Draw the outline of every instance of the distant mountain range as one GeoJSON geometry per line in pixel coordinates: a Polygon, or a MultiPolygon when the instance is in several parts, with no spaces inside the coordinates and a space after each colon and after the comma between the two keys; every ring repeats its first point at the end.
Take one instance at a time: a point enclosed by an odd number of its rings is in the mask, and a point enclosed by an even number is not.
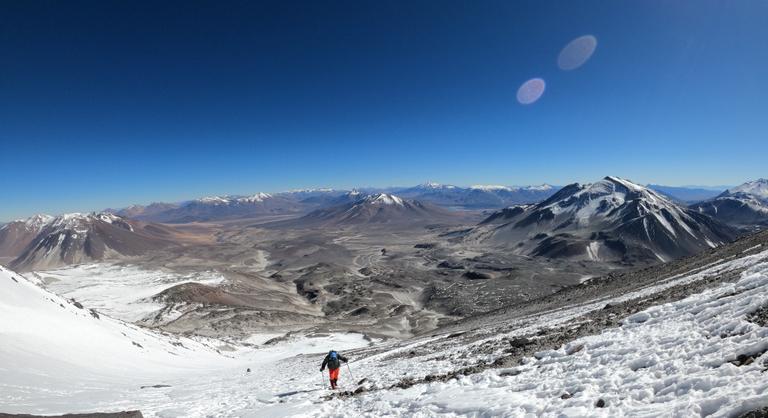
{"type": "Polygon", "coordinates": [[[514,187],[495,185],[478,185],[467,187],[427,183],[418,186],[400,189],[392,192],[403,197],[416,199],[442,206],[464,209],[491,209],[504,207],[517,204],[537,202],[546,199],[557,191],[559,187],[544,184],[539,186],[514,187]]]}
{"type": "Polygon", "coordinates": [[[692,205],[691,208],[699,212],[710,216],[723,222],[743,227],[751,227],[757,225],[768,226],[768,179],[758,179],[727,190],[716,197],[712,199],[692,205]]]}
{"type": "Polygon", "coordinates": [[[607,177],[593,184],[572,184],[564,187],[549,199],[537,204],[517,206],[494,213],[463,237],[468,241],[508,247],[520,254],[543,257],[625,262],[665,261],[696,253],[732,240],[738,235],[734,229],[707,216],[680,205],[650,189],[617,177],[607,177]]]}
{"type": "Polygon", "coordinates": [[[147,221],[169,223],[181,223],[241,219],[271,215],[305,214],[317,209],[326,208],[356,201],[357,197],[381,193],[385,193],[453,209],[496,209],[515,204],[537,202],[547,198],[557,191],[558,187],[548,185],[519,187],[497,186],[478,186],[464,187],[427,183],[412,187],[395,187],[384,189],[364,188],[357,190],[312,189],[291,191],[273,194],[261,193],[249,196],[214,196],[178,203],[154,203],[147,206],[136,205],[122,209],[108,209],[108,211],[124,217],[147,221]]]}
{"type": "Polygon", "coordinates": [[[385,193],[363,194],[356,192],[351,192],[337,198],[339,204],[325,208],[318,209],[294,221],[289,221],[289,225],[302,227],[321,226],[346,226],[370,224],[392,225],[425,224],[459,220],[457,213],[431,204],[412,199],[407,199],[394,195],[385,193]]]}
{"type": "MultiPolygon", "coordinates": [[[[466,187],[428,182],[417,186],[378,188],[361,188],[350,191],[326,188],[293,190],[274,194],[260,193],[247,196],[215,196],[177,203],[153,203],[146,206],[136,205],[121,209],[107,209],[106,211],[128,218],[152,222],[173,223],[201,222],[253,218],[275,215],[303,215],[315,210],[355,201],[355,193],[362,195],[386,193],[455,210],[495,210],[516,205],[542,202],[562,188],[546,184],[531,186],[475,185],[466,187]]],[[[660,193],[679,203],[690,204],[714,198],[720,194],[722,190],[697,186],[681,187],[650,185],[647,187],[660,193]]]]}
{"type": "Polygon", "coordinates": [[[746,229],[768,227],[768,179],[751,181],[688,207],[680,201],[702,197],[712,190],[657,186],[645,187],[617,177],[607,177],[593,184],[572,184],[562,188],[547,185],[523,187],[481,186],[462,187],[429,183],[411,187],[393,188],[399,193],[386,193],[363,189],[350,191],[327,189],[297,190],[275,194],[259,193],[248,196],[213,196],[180,203],[156,203],[100,213],[63,215],[58,217],[41,215],[0,225],[0,258],[20,270],[46,268],[122,256],[136,255],[178,244],[180,233],[174,228],[160,224],[231,220],[279,215],[271,226],[307,227],[379,225],[424,226],[474,223],[466,214],[478,215],[481,210],[494,210],[483,222],[460,233],[461,239],[479,244],[503,247],[522,255],[633,263],[652,260],[668,260],[692,254],[731,240],[746,229]]]}
{"type": "Polygon", "coordinates": [[[645,186],[662,194],[671,198],[679,203],[690,204],[699,202],[713,198],[722,193],[725,188],[708,188],[697,186],[667,186],[650,184],[645,186]]]}
{"type": "Polygon", "coordinates": [[[249,196],[219,196],[205,197],[175,205],[169,204],[156,203],[145,208],[135,206],[124,210],[115,212],[119,215],[147,221],[171,223],[183,223],[247,218],[261,215],[298,213],[302,211],[303,207],[298,201],[287,196],[259,193],[249,196]]]}
{"type": "MultiPolygon", "coordinates": [[[[499,210],[508,207],[542,202],[559,191],[562,187],[545,184],[534,186],[477,185],[466,187],[428,182],[417,186],[378,188],[361,188],[350,191],[326,188],[294,190],[270,194],[211,196],[188,201],[170,203],[158,202],[147,205],[135,205],[120,209],[108,209],[104,211],[126,218],[148,222],[169,223],[205,222],[281,216],[301,217],[313,211],[355,202],[359,197],[380,193],[388,194],[453,210],[499,210]]],[[[679,187],[656,185],[645,186],[680,204],[689,205],[698,212],[710,215],[724,222],[740,225],[764,224],[765,220],[765,199],[758,195],[747,193],[737,187],[724,192],[715,188],[700,186],[679,187]]],[[[0,258],[3,251],[0,246],[0,258]]],[[[766,182],[759,180],[753,183],[766,182]]]]}
{"type": "Polygon", "coordinates": [[[116,256],[128,256],[137,255],[174,245],[177,232],[166,226],[126,219],[110,213],[103,212],[87,214],[68,214],[56,217],[44,215],[36,215],[28,219],[10,222],[0,227],[0,256],[12,259],[10,266],[19,270],[45,269],[59,266],[101,260],[116,256]]]}

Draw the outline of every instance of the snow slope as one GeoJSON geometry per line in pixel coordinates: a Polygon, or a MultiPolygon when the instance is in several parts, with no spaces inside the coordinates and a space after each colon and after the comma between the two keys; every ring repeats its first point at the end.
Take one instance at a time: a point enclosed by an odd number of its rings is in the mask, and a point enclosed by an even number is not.
{"type": "Polygon", "coordinates": [[[0,405],[12,412],[52,413],[139,408],[148,417],[260,417],[267,416],[382,417],[390,416],[559,417],[593,416],[620,417],[738,416],[742,412],[768,406],[768,328],[748,318],[750,314],[766,306],[768,299],[768,252],[758,245],[734,257],[668,277],[634,291],[533,315],[486,322],[487,337],[459,345],[451,334],[431,335],[401,342],[368,342],[358,334],[302,336],[288,336],[272,345],[255,336],[248,340],[260,346],[245,348],[232,345],[227,358],[203,343],[160,335],[103,317],[98,319],[3,268],[0,272],[0,377],[0,405]],[[608,304],[646,299],[665,290],[734,274],[733,280],[679,300],[650,307],[618,321],[620,325],[523,358],[519,365],[489,368],[453,378],[393,387],[396,383],[440,373],[448,373],[477,362],[491,365],[506,354],[510,340],[528,334],[543,338],[557,326],[578,327],[587,312],[603,311],[608,304]],[[332,348],[344,351],[352,361],[341,373],[342,390],[354,390],[361,378],[366,392],[359,395],[326,399],[331,394],[318,370],[323,351],[332,348]],[[148,384],[165,384],[171,387],[139,389],[148,384]]]}
{"type": "Polygon", "coordinates": [[[230,360],[220,354],[209,344],[199,341],[154,333],[77,305],[40,287],[19,275],[0,266],[0,393],[0,405],[26,405],[25,412],[36,412],[40,398],[48,399],[43,403],[65,405],[63,397],[96,396],[104,391],[121,390],[138,372],[149,381],[171,374],[195,372],[216,363],[220,365],[230,360]]]}
{"type": "Polygon", "coordinates": [[[79,306],[46,290],[16,273],[0,266],[0,408],[1,412],[51,414],[140,409],[146,417],[182,417],[243,416],[235,411],[266,405],[260,399],[268,399],[292,386],[288,378],[306,379],[317,389],[319,361],[330,346],[342,350],[372,344],[360,334],[332,334],[308,336],[288,336],[276,344],[257,347],[246,347],[215,340],[183,338],[144,329],[79,306]],[[277,367],[276,362],[291,357],[291,366],[277,367]],[[310,357],[294,357],[300,353],[315,353],[310,357]],[[255,373],[244,373],[249,366],[255,373]]]}
{"type": "MultiPolygon", "coordinates": [[[[768,328],[747,320],[747,315],[765,306],[768,299],[768,252],[716,266],[711,270],[673,279],[676,284],[746,267],[739,280],[672,303],[656,306],[626,318],[622,326],[576,340],[558,349],[540,352],[513,369],[495,369],[442,382],[418,384],[406,389],[376,391],[347,400],[337,399],[324,404],[310,416],[359,417],[408,416],[532,416],[571,417],[579,416],[632,417],[731,416],[768,405],[768,353],[768,328]],[[739,366],[736,359],[741,355],[757,356],[753,363],[739,366]],[[600,399],[606,404],[603,408],[595,406],[600,399]]],[[[367,359],[354,367],[359,370],[369,368],[365,376],[373,377],[371,385],[383,384],[381,377],[390,378],[403,373],[416,377],[445,367],[444,357],[449,356],[456,362],[464,361],[456,349],[456,353],[442,352],[429,358],[419,357],[411,361],[387,362],[387,373],[378,372],[373,363],[383,357],[367,359]]],[[[569,314],[562,312],[544,316],[538,320],[539,326],[562,322],[569,314]]],[[[418,344],[403,349],[418,351],[418,344]]],[[[465,350],[471,357],[472,349],[465,350]]]]}
{"type": "Polygon", "coordinates": [[[131,322],[136,322],[161,310],[165,305],[150,299],[164,290],[179,284],[192,282],[210,285],[223,283],[225,279],[221,274],[210,271],[184,274],[157,270],[148,270],[135,266],[100,263],[73,266],[54,270],[41,271],[25,274],[29,278],[36,278],[45,282],[47,288],[58,294],[77,301],[89,307],[94,308],[112,317],[131,322]]]}

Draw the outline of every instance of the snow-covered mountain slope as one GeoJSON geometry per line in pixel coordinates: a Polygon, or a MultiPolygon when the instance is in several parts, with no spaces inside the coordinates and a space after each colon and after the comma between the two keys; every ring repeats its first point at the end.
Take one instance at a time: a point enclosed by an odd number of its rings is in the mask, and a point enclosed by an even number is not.
{"type": "Polygon", "coordinates": [[[26,219],[16,220],[0,226],[0,257],[15,258],[25,249],[40,232],[42,228],[49,224],[53,220],[52,216],[42,214],[38,214],[26,219]]]}
{"type": "Polygon", "coordinates": [[[360,195],[356,200],[327,208],[315,210],[290,224],[300,226],[339,226],[373,224],[426,224],[453,221],[459,218],[456,214],[433,205],[415,200],[405,199],[391,194],[379,193],[368,195],[360,195]]]}
{"type": "MultiPolygon", "coordinates": [[[[15,268],[21,270],[42,269],[65,265],[105,259],[113,257],[137,255],[174,245],[174,231],[164,226],[128,220],[110,213],[99,213],[81,214],[77,213],[45,218],[38,223],[34,217],[26,222],[35,224],[33,229],[34,237],[28,239],[14,240],[14,236],[0,237],[4,240],[10,240],[11,245],[26,244],[13,254],[16,258],[9,264],[15,268]]],[[[1,245],[7,241],[0,241],[1,245]]]]}
{"type": "MultiPolygon", "coordinates": [[[[123,322],[54,294],[11,270],[0,267],[0,404],[3,412],[50,414],[141,409],[145,417],[178,417],[243,416],[243,408],[249,404],[264,405],[258,400],[273,397],[283,385],[290,385],[280,374],[285,371],[275,367],[275,361],[292,357],[299,353],[322,353],[329,345],[341,350],[372,344],[360,334],[314,336],[314,338],[284,337],[283,343],[254,348],[201,338],[191,339],[153,331],[123,322]],[[254,374],[245,374],[246,367],[253,368],[254,374]],[[263,380],[254,383],[252,378],[257,376],[263,380]]],[[[302,365],[306,363],[300,358],[295,363],[302,365]]],[[[307,368],[299,370],[306,377],[307,368]]]]}
{"type": "Polygon", "coordinates": [[[465,240],[512,247],[515,252],[525,255],[607,261],[642,262],[651,260],[664,261],[692,254],[727,242],[736,237],[735,231],[706,216],[680,206],[654,191],[626,180],[615,177],[607,177],[597,183],[581,185],[577,183],[565,187],[544,202],[534,205],[512,207],[493,214],[467,235],[465,240]]]}
{"type": "Polygon", "coordinates": [[[515,204],[539,202],[549,197],[556,192],[559,188],[545,184],[538,186],[515,187],[492,185],[478,185],[467,187],[463,187],[433,183],[427,183],[417,186],[398,190],[397,194],[403,197],[410,198],[446,207],[458,207],[466,209],[477,209],[500,208],[515,204]]]}
{"type": "Polygon", "coordinates": [[[0,375],[0,404],[5,404],[17,387],[40,388],[56,383],[73,392],[94,389],[115,381],[118,376],[131,374],[139,370],[148,377],[162,378],[163,374],[173,370],[205,368],[208,361],[220,361],[224,359],[214,348],[193,340],[158,334],[111,318],[54,294],[10,270],[0,267],[0,364],[4,371],[0,375]]]}
{"type": "Polygon", "coordinates": [[[44,282],[47,289],[67,298],[76,300],[84,305],[118,319],[135,323],[147,318],[153,317],[167,305],[152,300],[156,295],[174,286],[184,283],[207,285],[222,284],[226,279],[222,274],[214,271],[205,271],[189,273],[181,273],[160,269],[148,269],[130,265],[102,263],[86,264],[23,274],[31,280],[44,282]]]}
{"type": "Polygon", "coordinates": [[[727,192],[732,195],[742,194],[746,194],[751,195],[763,200],[768,200],[768,179],[760,179],[748,182],[734,188],[728,190],[727,192]]]}
{"type": "Polygon", "coordinates": [[[693,205],[691,208],[726,223],[741,227],[748,227],[758,225],[768,225],[768,179],[760,179],[742,184],[737,187],[727,190],[715,198],[710,200],[693,205]]]}

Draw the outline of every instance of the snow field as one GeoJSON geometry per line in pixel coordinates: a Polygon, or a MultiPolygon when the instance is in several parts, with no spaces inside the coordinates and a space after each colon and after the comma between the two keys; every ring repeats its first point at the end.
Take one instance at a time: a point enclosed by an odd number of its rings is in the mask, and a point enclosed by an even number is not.
{"type": "Polygon", "coordinates": [[[58,294],[68,298],[73,298],[84,305],[116,318],[131,322],[135,322],[152,315],[163,308],[165,304],[153,302],[151,297],[173,286],[183,283],[193,282],[212,285],[223,283],[225,279],[221,274],[211,271],[184,274],[155,270],[148,270],[135,266],[126,266],[114,264],[103,263],[82,265],[52,270],[38,271],[27,275],[31,280],[39,279],[45,282],[47,288],[58,294]]]}

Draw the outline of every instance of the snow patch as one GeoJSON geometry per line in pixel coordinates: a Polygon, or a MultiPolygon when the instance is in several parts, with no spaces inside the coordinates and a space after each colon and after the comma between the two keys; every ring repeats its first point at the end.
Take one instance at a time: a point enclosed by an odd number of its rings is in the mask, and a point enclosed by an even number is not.
{"type": "Polygon", "coordinates": [[[163,308],[163,304],[152,301],[151,298],[162,291],[179,284],[192,282],[210,285],[221,284],[226,280],[221,274],[210,271],[182,274],[159,270],[147,270],[136,266],[101,263],[74,266],[60,269],[34,272],[25,275],[46,283],[49,289],[65,297],[74,299],[88,307],[93,308],[119,319],[135,322],[152,315],[163,308]]]}

